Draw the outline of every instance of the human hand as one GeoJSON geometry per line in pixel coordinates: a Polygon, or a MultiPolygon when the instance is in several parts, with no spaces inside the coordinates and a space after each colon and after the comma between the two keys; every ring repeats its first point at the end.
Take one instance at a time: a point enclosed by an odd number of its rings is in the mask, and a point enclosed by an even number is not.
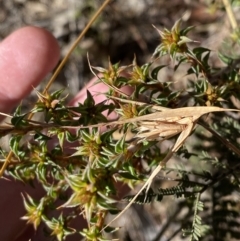
{"type": "MultiPolygon", "coordinates": [[[[0,71],[1,75],[0,80],[0,112],[8,113],[32,90],[34,86],[37,86],[46,75],[48,73],[55,67],[59,59],[60,52],[58,44],[55,38],[47,31],[36,27],[25,27],[13,33],[3,41],[0,44],[0,71]]],[[[19,182],[0,179],[0,188],[1,192],[0,205],[0,234],[1,240],[10,241],[14,241],[29,240],[33,232],[32,228],[27,227],[25,221],[19,219],[26,213],[20,192],[26,192],[38,199],[42,198],[44,191],[39,187],[34,189],[19,182]]],[[[101,84],[90,87],[92,82],[78,94],[70,104],[73,105],[84,100],[86,96],[86,88],[89,88],[90,92],[98,91],[106,92],[107,88],[105,85],[101,84]]],[[[104,97],[103,95],[97,95],[95,101],[98,102],[102,101],[104,97]]],[[[33,240],[42,240],[39,236],[33,240]]]]}
{"type": "MultiPolygon", "coordinates": [[[[51,71],[57,63],[59,59],[60,51],[57,42],[53,36],[45,30],[33,27],[26,27],[15,32],[0,43],[0,71],[1,75],[0,80],[0,111],[2,112],[9,113],[19,102],[22,99],[45,77],[47,73],[51,71]]],[[[30,192],[40,199],[42,192],[26,186],[19,182],[4,180],[6,179],[0,179],[0,188],[1,192],[0,207],[0,236],[2,240],[11,241],[13,240],[25,230],[26,223],[19,218],[24,215],[25,211],[22,202],[21,192],[30,192]]]]}

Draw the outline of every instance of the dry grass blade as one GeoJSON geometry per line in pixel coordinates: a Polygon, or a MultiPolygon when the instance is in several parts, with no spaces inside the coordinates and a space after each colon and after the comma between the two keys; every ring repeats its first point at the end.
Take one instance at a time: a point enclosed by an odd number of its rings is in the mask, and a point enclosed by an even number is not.
{"type": "Polygon", "coordinates": [[[229,0],[222,0],[226,10],[229,20],[234,31],[238,27],[236,19],[234,14],[230,3],[229,0]]]}
{"type": "MultiPolygon", "coordinates": [[[[140,127],[139,126],[140,132],[136,137],[140,139],[149,138],[157,138],[162,136],[165,137],[170,137],[176,134],[180,133],[179,137],[174,145],[165,157],[157,167],[152,173],[148,179],[139,191],[129,203],[105,228],[109,226],[127,210],[134,202],[140,194],[145,188],[148,190],[152,182],[155,177],[159,172],[166,164],[173,155],[183,145],[185,141],[191,133],[196,124],[197,120],[203,115],[213,112],[232,111],[240,111],[235,109],[227,109],[216,107],[184,107],[186,108],[171,109],[167,109],[161,112],[158,112],[151,114],[130,119],[129,122],[135,121],[139,121],[140,127]],[[154,120],[154,124],[152,127],[150,120],[154,120]]],[[[113,123],[119,124],[126,123],[126,121],[117,121],[113,123]]]]}
{"type": "MultiPolygon", "coordinates": [[[[128,119],[122,120],[113,121],[105,123],[101,123],[93,125],[85,126],[57,126],[59,127],[73,129],[83,129],[97,127],[116,125],[124,124],[132,122],[136,122],[153,120],[155,121],[172,123],[178,121],[179,124],[185,124],[186,120],[183,118],[188,118],[189,116],[192,120],[194,122],[202,116],[202,115],[207,114],[213,112],[234,111],[238,111],[240,110],[232,109],[226,109],[218,107],[210,106],[212,107],[202,106],[199,106],[195,107],[187,107],[172,109],[163,108],[161,111],[157,111],[153,113],[128,119]]],[[[140,102],[136,102],[137,105],[140,102]]]]}

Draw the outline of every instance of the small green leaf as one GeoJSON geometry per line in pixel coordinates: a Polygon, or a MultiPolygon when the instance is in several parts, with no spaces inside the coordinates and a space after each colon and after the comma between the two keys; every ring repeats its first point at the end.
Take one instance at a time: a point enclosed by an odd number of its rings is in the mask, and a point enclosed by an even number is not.
{"type": "Polygon", "coordinates": [[[231,65],[233,63],[233,59],[230,57],[225,55],[220,52],[218,52],[218,55],[221,61],[226,64],[229,65],[231,65]]]}
{"type": "Polygon", "coordinates": [[[15,155],[18,157],[20,157],[24,155],[24,152],[21,151],[20,146],[20,142],[22,138],[22,136],[18,135],[16,136],[12,136],[10,139],[9,143],[10,147],[15,155]]]}
{"type": "Polygon", "coordinates": [[[11,120],[11,124],[15,126],[15,127],[19,127],[26,126],[27,122],[28,121],[24,119],[26,116],[26,114],[18,116],[13,116],[13,118],[11,120]]]}
{"type": "Polygon", "coordinates": [[[125,146],[125,134],[123,137],[118,140],[115,146],[115,151],[116,153],[120,153],[124,152],[125,146]]]}
{"type": "Polygon", "coordinates": [[[151,77],[156,80],[158,80],[158,74],[162,68],[166,67],[168,65],[161,65],[155,68],[151,71],[151,77]]]}
{"type": "Polygon", "coordinates": [[[87,97],[85,101],[84,100],[84,105],[89,106],[87,107],[94,106],[95,105],[95,101],[91,93],[87,90],[87,97]]]}
{"type": "Polygon", "coordinates": [[[113,233],[119,230],[119,228],[113,227],[107,226],[109,227],[107,227],[103,230],[108,233],[113,233]]]}
{"type": "Polygon", "coordinates": [[[59,133],[58,133],[57,137],[58,137],[60,147],[62,148],[60,149],[63,149],[63,145],[65,138],[65,132],[64,131],[59,133]]]}
{"type": "Polygon", "coordinates": [[[118,174],[124,178],[131,180],[138,180],[140,179],[135,176],[130,174],[131,173],[125,172],[119,172],[118,174]]]}
{"type": "Polygon", "coordinates": [[[63,88],[64,89],[57,90],[52,93],[51,94],[51,99],[55,100],[53,99],[59,99],[59,98],[65,89],[63,88]]]}
{"type": "Polygon", "coordinates": [[[51,140],[51,137],[48,136],[43,134],[44,133],[42,133],[38,131],[36,131],[36,134],[34,136],[34,140],[41,141],[46,141],[51,140]]]}

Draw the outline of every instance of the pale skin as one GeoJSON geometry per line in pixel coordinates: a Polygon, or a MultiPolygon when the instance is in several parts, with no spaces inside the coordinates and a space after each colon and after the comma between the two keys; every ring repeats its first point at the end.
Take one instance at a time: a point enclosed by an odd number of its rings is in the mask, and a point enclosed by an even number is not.
{"type": "MultiPolygon", "coordinates": [[[[5,39],[0,44],[0,112],[8,113],[25,97],[32,91],[33,87],[38,85],[41,81],[56,65],[59,60],[60,52],[58,44],[55,38],[46,30],[35,27],[25,27],[14,32],[5,39]]],[[[1,240],[10,241],[25,241],[31,238],[36,241],[45,239],[40,232],[35,233],[31,226],[26,226],[26,221],[20,219],[25,213],[22,203],[21,193],[28,193],[38,199],[44,194],[40,187],[34,189],[19,182],[11,181],[0,179],[0,188],[1,192],[0,205],[0,234],[1,240]]],[[[93,93],[96,91],[106,92],[107,88],[103,83],[96,86],[92,86],[93,80],[69,103],[73,105],[84,100],[86,96],[86,87],[93,93]]],[[[97,95],[95,101],[99,102],[104,99],[104,95],[97,95]]],[[[78,223],[78,227],[84,224],[78,223]]],[[[70,240],[74,237],[67,239],[70,240]]]]}

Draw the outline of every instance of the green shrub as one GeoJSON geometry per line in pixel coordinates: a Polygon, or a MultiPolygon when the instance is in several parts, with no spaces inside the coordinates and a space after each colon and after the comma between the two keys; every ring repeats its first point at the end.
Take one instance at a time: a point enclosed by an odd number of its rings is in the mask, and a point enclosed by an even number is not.
{"type": "MultiPolygon", "coordinates": [[[[24,194],[23,199],[27,214],[23,217],[37,228],[42,221],[60,241],[74,232],[81,234],[88,240],[106,240],[106,233],[117,230],[104,222],[106,215],[119,213],[118,202],[119,185],[115,183],[122,182],[133,188],[137,184],[145,184],[138,195],[124,197],[129,201],[140,204],[162,201],[165,196],[173,196],[181,199],[181,207],[176,199],[179,210],[187,208],[189,212],[178,221],[183,235],[195,241],[201,238],[221,240],[239,239],[239,200],[238,196],[239,186],[239,157],[240,153],[238,140],[240,127],[238,112],[229,111],[237,108],[237,103],[240,99],[240,81],[238,60],[221,52],[218,57],[225,63],[225,67],[217,69],[209,64],[210,50],[203,47],[193,47],[195,42],[186,36],[192,28],[181,29],[181,19],[175,23],[171,30],[158,30],[161,40],[149,62],[139,66],[136,60],[129,66],[122,66],[109,62],[107,69],[100,67],[90,67],[100,82],[104,82],[110,89],[105,95],[110,101],[96,104],[90,92],[87,93],[87,99],[76,107],[68,107],[61,90],[51,93],[38,94],[39,100],[29,113],[22,113],[20,105],[14,113],[9,126],[1,130],[1,137],[11,133],[10,152],[1,148],[1,156],[6,159],[4,167],[8,173],[18,180],[31,184],[36,178],[45,190],[45,196],[38,200],[24,194]],[[174,73],[183,66],[186,70],[183,85],[181,78],[177,82],[161,79],[161,71],[169,67],[174,73]],[[72,230],[70,222],[79,215],[83,215],[89,227],[82,230],[72,230]],[[151,184],[160,169],[162,178],[169,183],[167,189],[151,184]],[[119,120],[109,122],[103,112],[117,112],[119,120]],[[36,113],[42,113],[44,122],[31,121],[28,117],[36,113]],[[59,218],[47,216],[47,210],[58,207],[59,218]],[[132,95],[127,95],[121,91],[124,86],[132,87],[132,95]],[[174,157],[175,165],[170,167],[167,163],[174,157]],[[170,148],[162,150],[167,139],[170,148]],[[63,210],[71,207],[71,212],[64,214],[63,210]],[[156,171],[149,178],[149,173],[152,169],[156,171]],[[115,134],[117,131],[121,134],[116,138],[115,134]],[[191,134],[191,141],[187,140],[191,134]]],[[[240,41],[236,31],[234,41],[240,41]]]]}

